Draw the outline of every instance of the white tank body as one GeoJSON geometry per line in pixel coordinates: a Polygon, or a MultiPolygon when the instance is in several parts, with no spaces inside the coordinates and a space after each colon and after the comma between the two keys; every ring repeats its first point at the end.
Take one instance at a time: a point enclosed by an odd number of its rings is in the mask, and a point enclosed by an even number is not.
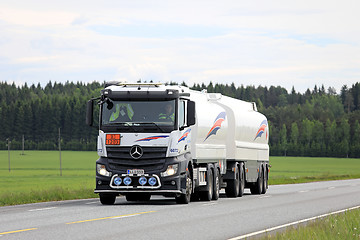
{"type": "Polygon", "coordinates": [[[190,91],[190,99],[196,102],[196,124],[193,128],[192,133],[192,152],[193,158],[200,162],[210,162],[214,160],[255,161],[269,161],[269,154],[268,137],[269,139],[268,125],[266,117],[257,111],[255,104],[243,101],[213,93],[190,91]]]}

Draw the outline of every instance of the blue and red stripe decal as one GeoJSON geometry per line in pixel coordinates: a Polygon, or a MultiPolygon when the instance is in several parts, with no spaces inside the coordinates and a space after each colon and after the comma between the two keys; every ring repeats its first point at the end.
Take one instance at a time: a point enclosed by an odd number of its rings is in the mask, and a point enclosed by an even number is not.
{"type": "MultiPolygon", "coordinates": [[[[265,131],[268,125],[268,124],[267,120],[263,120],[262,123],[261,123],[259,128],[254,139],[254,141],[259,137],[263,136],[262,135],[265,131]]],[[[267,138],[267,131],[266,133],[266,140],[267,138]]]]}
{"type": "Polygon", "coordinates": [[[226,112],[221,112],[216,118],[213,125],[209,131],[204,141],[206,141],[210,136],[215,135],[216,135],[217,132],[221,127],[222,122],[224,122],[226,118],[226,112]]]}
{"type": "Polygon", "coordinates": [[[185,140],[188,136],[191,130],[192,129],[189,129],[185,131],[183,135],[179,138],[178,143],[185,140]]]}
{"type": "Polygon", "coordinates": [[[136,142],[146,141],[150,141],[160,139],[170,137],[167,135],[160,135],[158,136],[152,136],[136,140],[136,142]]]}

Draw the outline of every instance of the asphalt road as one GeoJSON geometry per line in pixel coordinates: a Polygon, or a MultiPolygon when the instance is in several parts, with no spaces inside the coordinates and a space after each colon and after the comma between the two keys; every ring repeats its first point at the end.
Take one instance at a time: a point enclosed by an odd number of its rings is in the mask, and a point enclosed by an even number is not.
{"type": "Polygon", "coordinates": [[[252,195],[248,192],[242,198],[226,198],[222,193],[218,201],[204,202],[193,202],[187,205],[177,205],[173,199],[159,197],[154,197],[148,202],[128,202],[122,197],[117,198],[115,205],[111,206],[101,205],[98,199],[78,200],[42,203],[3,207],[0,208],[0,240],[7,239],[121,239],[228,239],[308,218],[360,205],[360,179],[352,180],[321,182],[303,184],[270,186],[266,195],[252,195]]]}

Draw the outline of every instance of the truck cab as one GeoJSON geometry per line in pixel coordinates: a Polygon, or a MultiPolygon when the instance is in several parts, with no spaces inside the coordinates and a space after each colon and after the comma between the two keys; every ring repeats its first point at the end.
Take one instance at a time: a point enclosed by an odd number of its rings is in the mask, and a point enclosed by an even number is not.
{"type": "Polygon", "coordinates": [[[179,87],[171,87],[158,84],[109,84],[102,90],[100,99],[93,99],[88,102],[87,123],[93,125],[93,108],[96,100],[100,108],[99,121],[98,150],[99,158],[96,162],[96,184],[95,193],[99,193],[101,202],[105,204],[111,204],[115,201],[115,197],[120,194],[125,195],[128,200],[149,200],[151,195],[158,194],[176,197],[178,202],[189,202],[190,195],[186,191],[192,191],[189,181],[192,167],[190,136],[191,128],[195,123],[195,111],[194,102],[190,101],[186,89],[179,87]]]}
{"type": "Polygon", "coordinates": [[[266,117],[257,111],[256,104],[224,96],[219,93],[208,93],[204,91],[193,91],[185,87],[159,84],[131,84],[114,82],[106,84],[99,97],[90,100],[87,105],[87,124],[92,126],[95,102],[99,107],[98,137],[97,148],[99,158],[96,162],[96,184],[95,193],[99,194],[101,204],[114,204],[117,194],[125,195],[128,201],[150,200],[151,195],[163,195],[167,197],[174,197],[178,203],[187,203],[191,200],[218,200],[220,188],[225,188],[225,192],[228,197],[242,197],[245,188],[249,188],[252,194],[265,194],[268,187],[269,157],[269,136],[268,123],[266,117]]]}

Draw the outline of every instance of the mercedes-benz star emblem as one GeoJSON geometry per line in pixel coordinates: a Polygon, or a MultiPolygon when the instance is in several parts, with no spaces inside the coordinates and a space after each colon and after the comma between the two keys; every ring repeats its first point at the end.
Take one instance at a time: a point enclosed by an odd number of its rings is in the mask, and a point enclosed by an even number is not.
{"type": "Polygon", "coordinates": [[[134,145],[130,150],[130,156],[135,159],[137,159],[141,158],[141,157],[143,154],[143,150],[140,146],[136,145],[134,145]]]}

